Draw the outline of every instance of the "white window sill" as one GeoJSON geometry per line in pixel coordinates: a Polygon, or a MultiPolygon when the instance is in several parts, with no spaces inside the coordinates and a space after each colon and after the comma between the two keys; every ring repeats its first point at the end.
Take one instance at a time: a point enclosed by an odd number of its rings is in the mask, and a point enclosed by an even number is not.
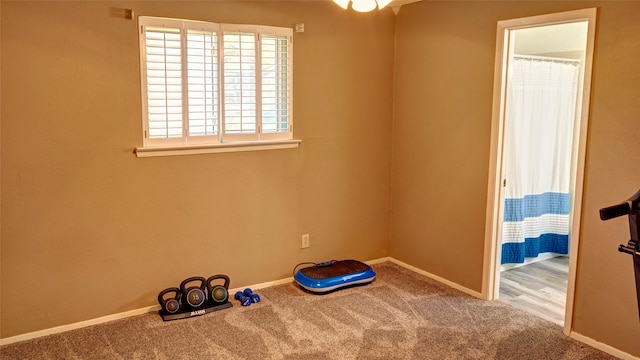
{"type": "Polygon", "coordinates": [[[212,145],[205,145],[154,147],[139,147],[135,148],[135,153],[137,157],[147,157],[170,156],[182,155],[201,154],[229,152],[252,151],[297,148],[302,140],[280,140],[278,141],[242,142],[225,143],[212,145]]]}

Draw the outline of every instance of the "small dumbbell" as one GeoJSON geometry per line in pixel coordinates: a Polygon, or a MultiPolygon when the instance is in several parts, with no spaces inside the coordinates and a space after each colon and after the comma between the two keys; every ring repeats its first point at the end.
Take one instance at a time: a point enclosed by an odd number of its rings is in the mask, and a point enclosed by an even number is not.
{"type": "Polygon", "coordinates": [[[250,298],[252,303],[256,303],[260,302],[260,296],[257,294],[253,293],[251,289],[250,288],[246,288],[243,292],[243,295],[250,298]]]}
{"type": "Polygon", "coordinates": [[[234,298],[240,302],[242,306],[248,306],[252,303],[252,299],[250,297],[244,296],[243,292],[239,291],[237,293],[236,291],[234,298]]]}

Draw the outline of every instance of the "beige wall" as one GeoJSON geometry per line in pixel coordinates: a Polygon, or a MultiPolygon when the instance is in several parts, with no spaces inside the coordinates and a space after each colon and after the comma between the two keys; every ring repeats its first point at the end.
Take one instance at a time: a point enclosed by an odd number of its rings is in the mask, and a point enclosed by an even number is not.
{"type": "Polygon", "coordinates": [[[640,100],[640,73],[636,59],[640,57],[640,2],[447,2],[431,1],[404,6],[396,19],[390,10],[363,15],[346,12],[327,2],[15,2],[2,0],[1,7],[1,235],[1,338],[153,305],[158,291],[194,274],[228,273],[235,287],[288,277],[297,262],[351,257],[366,260],[389,255],[471,289],[481,291],[496,21],[504,19],[599,6],[582,228],[574,320],[575,331],[635,355],[640,355],[638,322],[630,258],[614,249],[628,238],[625,221],[599,222],[597,209],[629,196],[637,189],[640,169],[634,168],[640,148],[636,106],[640,100]],[[139,159],[130,152],[141,143],[139,68],[136,23],[119,17],[122,8],[134,8],[138,14],[284,26],[305,22],[305,34],[294,34],[295,137],[304,140],[299,149],[256,152],[139,159]],[[298,249],[302,233],[311,233],[311,249],[298,249]],[[393,152],[390,143],[393,105],[393,152]]]}
{"type": "Polygon", "coordinates": [[[154,305],[159,291],[193,275],[229,274],[232,288],[290,277],[293,267],[300,262],[347,258],[374,259],[388,255],[394,27],[395,17],[391,11],[361,15],[351,14],[328,2],[255,2],[185,1],[39,2],[1,1],[2,187],[1,338],[154,305]],[[124,8],[134,8],[137,14],[233,23],[255,23],[288,27],[299,22],[305,23],[305,33],[294,35],[294,135],[303,142],[298,149],[137,159],[131,150],[142,143],[138,42],[136,22],[122,18],[124,8]],[[300,235],[311,234],[311,248],[300,250],[300,235]]]}
{"type": "Polygon", "coordinates": [[[396,84],[393,144],[391,239],[391,256],[479,292],[482,286],[482,264],[490,137],[492,89],[497,21],[561,11],[599,7],[593,73],[590,122],[583,209],[574,312],[574,331],[634,355],[640,356],[640,323],[638,318],[631,256],[616,252],[617,245],[629,240],[628,227],[625,219],[600,222],[597,209],[630,197],[640,186],[640,168],[637,161],[640,153],[638,106],[640,102],[640,36],[640,2],[616,1],[579,2],[575,1],[480,1],[428,1],[403,7],[396,20],[396,84]]]}

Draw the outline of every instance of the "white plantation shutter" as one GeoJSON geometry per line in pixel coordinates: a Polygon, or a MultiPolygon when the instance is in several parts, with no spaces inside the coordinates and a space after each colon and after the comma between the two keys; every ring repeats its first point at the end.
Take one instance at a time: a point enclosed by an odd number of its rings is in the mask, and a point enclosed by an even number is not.
{"type": "Polygon", "coordinates": [[[222,142],[292,139],[291,100],[291,74],[292,62],[291,29],[250,25],[230,25],[162,18],[140,17],[140,34],[143,110],[144,146],[179,146],[195,144],[216,144],[222,142]]]}
{"type": "Polygon", "coordinates": [[[223,135],[228,140],[258,140],[257,115],[257,75],[256,71],[257,49],[257,37],[255,33],[236,31],[228,31],[223,29],[223,79],[224,102],[223,135]]]}
{"type": "Polygon", "coordinates": [[[181,38],[179,29],[172,29],[147,27],[145,44],[146,54],[146,87],[148,122],[148,137],[163,139],[182,136],[182,79],[181,38]]]}
{"type": "Polygon", "coordinates": [[[218,40],[217,24],[197,24],[201,27],[197,29],[187,29],[187,78],[188,86],[187,90],[188,116],[188,129],[189,143],[216,143],[219,139],[219,79],[218,40]]]}
{"type": "Polygon", "coordinates": [[[290,92],[291,80],[291,67],[290,34],[282,34],[275,29],[270,29],[273,34],[269,33],[261,33],[261,75],[262,85],[261,90],[262,134],[261,139],[276,138],[282,138],[282,134],[286,136],[290,135],[291,94],[290,92]]]}

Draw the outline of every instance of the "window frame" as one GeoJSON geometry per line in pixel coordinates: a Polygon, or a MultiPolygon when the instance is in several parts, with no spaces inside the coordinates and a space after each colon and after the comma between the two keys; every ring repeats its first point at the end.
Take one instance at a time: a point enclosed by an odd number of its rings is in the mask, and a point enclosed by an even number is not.
{"type": "MultiPolygon", "coordinates": [[[[264,149],[285,148],[297,147],[300,141],[293,138],[293,32],[290,28],[256,25],[215,23],[180,19],[138,16],[142,106],[143,146],[135,149],[138,157],[149,156],[174,155],[193,153],[261,150],[261,144],[265,145],[264,149]],[[150,134],[149,103],[149,76],[147,72],[147,28],[159,28],[176,29],[180,35],[181,118],[181,136],[169,136],[169,124],[166,128],[167,136],[154,138],[150,134]],[[225,74],[224,39],[225,33],[241,32],[254,35],[254,54],[255,100],[254,131],[247,133],[235,133],[228,131],[225,113],[225,74]],[[202,135],[194,136],[190,134],[189,95],[189,70],[188,63],[190,47],[187,46],[187,35],[189,31],[202,31],[216,34],[217,46],[216,76],[217,84],[211,92],[217,92],[217,110],[211,112],[217,116],[217,132],[212,135],[202,135]],[[262,105],[263,86],[262,79],[262,39],[264,35],[286,36],[286,61],[285,80],[286,84],[282,88],[286,95],[285,117],[276,112],[275,122],[276,132],[265,132],[262,105]],[[286,118],[286,130],[278,131],[281,118],[286,118]]],[[[165,106],[168,106],[168,94],[164,92],[165,106]]],[[[276,77],[283,73],[273,70],[276,77]]],[[[241,93],[240,98],[245,100],[245,95],[241,93]]],[[[276,102],[282,97],[276,96],[276,102]]],[[[168,113],[162,114],[168,118],[168,113]]]]}

